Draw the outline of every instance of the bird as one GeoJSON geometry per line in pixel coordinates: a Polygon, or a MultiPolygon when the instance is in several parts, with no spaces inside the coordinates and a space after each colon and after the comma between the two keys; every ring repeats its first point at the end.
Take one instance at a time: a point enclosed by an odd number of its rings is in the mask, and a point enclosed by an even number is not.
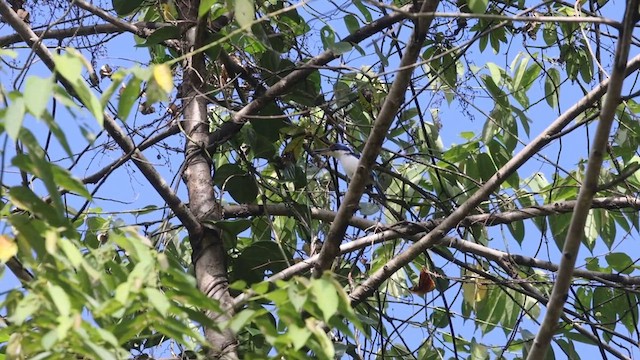
{"type": "MultiPolygon", "coordinates": [[[[335,143],[326,148],[314,150],[314,153],[329,156],[336,158],[340,163],[345,172],[346,176],[350,179],[354,177],[359,165],[360,157],[353,149],[346,145],[339,143],[335,143]]],[[[366,190],[368,191],[370,199],[379,204],[385,207],[398,219],[403,219],[404,217],[396,211],[386,206],[387,200],[384,189],[377,180],[375,173],[371,172],[366,183],[366,190]],[[377,193],[377,194],[372,193],[374,187],[377,193]]]]}
{"type": "Polygon", "coordinates": [[[340,143],[334,143],[327,148],[319,149],[315,150],[315,153],[334,157],[339,161],[346,174],[349,179],[353,178],[358,167],[360,156],[348,146],[340,143]]]}
{"type": "MultiPolygon", "coordinates": [[[[326,148],[315,150],[315,153],[328,156],[332,156],[338,160],[343,168],[348,179],[353,179],[359,165],[360,155],[354,151],[351,147],[340,143],[335,143],[326,148]]],[[[373,173],[370,173],[366,183],[366,189],[371,192],[375,186],[377,192],[381,195],[385,193],[382,188],[378,183],[373,173]]]]}

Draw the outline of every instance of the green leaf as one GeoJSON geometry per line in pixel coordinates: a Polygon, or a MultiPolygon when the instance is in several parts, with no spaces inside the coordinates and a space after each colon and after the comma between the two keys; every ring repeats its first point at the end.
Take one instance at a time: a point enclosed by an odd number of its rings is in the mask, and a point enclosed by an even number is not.
{"type": "Polygon", "coordinates": [[[67,52],[59,55],[58,54],[54,55],[54,59],[56,71],[72,85],[79,81],[83,81],[81,74],[82,68],[82,60],[78,57],[71,54],[67,52]]]}
{"type": "Polygon", "coordinates": [[[52,133],[58,141],[66,153],[69,158],[73,159],[74,155],[69,144],[65,134],[61,129],[58,123],[54,121],[51,115],[46,112],[43,117],[44,120],[52,133]]]}
{"type": "Polygon", "coordinates": [[[488,4],[488,0],[468,0],[468,6],[471,11],[471,12],[479,14],[484,14],[487,8],[488,4]]]}
{"type": "Polygon", "coordinates": [[[590,251],[593,251],[598,235],[598,230],[596,226],[596,223],[594,215],[594,211],[593,210],[588,213],[586,220],[583,239],[583,242],[587,247],[590,251]]]}
{"type": "Polygon", "coordinates": [[[210,11],[211,7],[218,3],[218,0],[201,0],[199,5],[198,16],[199,18],[205,15],[210,11]]]}
{"type": "Polygon", "coordinates": [[[242,251],[242,252],[237,258],[233,266],[234,276],[236,280],[243,280],[250,285],[263,280],[266,271],[273,273],[279,272],[288,266],[290,255],[283,253],[285,249],[281,249],[276,242],[269,241],[257,241],[242,251]]]}
{"type": "Polygon", "coordinates": [[[345,25],[350,34],[352,34],[356,32],[356,31],[360,29],[360,25],[358,19],[354,16],[350,14],[347,14],[343,19],[345,23],[345,25]]]}
{"type": "Polygon", "coordinates": [[[254,203],[258,194],[258,188],[254,178],[235,164],[226,164],[216,169],[214,177],[214,184],[228,192],[239,203],[254,203]]]}
{"type": "Polygon", "coordinates": [[[335,315],[338,309],[339,302],[339,298],[333,283],[329,280],[325,278],[321,278],[312,280],[311,291],[314,295],[316,299],[316,304],[320,309],[323,315],[323,318],[325,322],[329,321],[331,317],[335,315]]]}
{"type": "Polygon", "coordinates": [[[512,82],[513,90],[517,91],[517,90],[521,89],[522,85],[522,80],[524,76],[525,72],[527,68],[527,65],[530,59],[529,57],[524,57],[518,64],[517,68],[514,72],[514,74],[512,82]]]}
{"type": "Polygon", "coordinates": [[[559,71],[555,68],[551,68],[547,70],[547,75],[545,79],[545,98],[547,102],[552,109],[558,108],[559,104],[559,92],[558,90],[561,83],[559,71]]]}
{"type": "Polygon", "coordinates": [[[18,137],[24,118],[26,110],[25,102],[22,96],[16,96],[11,96],[13,99],[7,108],[7,110],[4,114],[4,127],[7,133],[12,140],[16,141],[18,137]]]}
{"type": "Polygon", "coordinates": [[[620,273],[627,274],[631,274],[634,269],[634,262],[628,254],[624,253],[619,252],[615,253],[610,253],[605,256],[608,264],[616,271],[620,273]]]}
{"type": "Polygon", "coordinates": [[[558,40],[557,29],[557,28],[556,24],[550,23],[548,22],[544,24],[543,34],[543,38],[546,44],[550,46],[551,46],[555,45],[558,40]]]}
{"type": "Polygon", "coordinates": [[[251,31],[251,25],[255,19],[255,15],[254,0],[234,0],[233,2],[235,13],[235,18],[241,28],[245,28],[247,31],[251,31]]]}
{"type": "Polygon", "coordinates": [[[345,42],[336,42],[338,43],[330,44],[328,48],[335,53],[333,54],[335,55],[341,55],[348,52],[352,50],[353,47],[351,43],[345,42]]]}
{"type": "Polygon", "coordinates": [[[58,312],[62,317],[66,317],[70,316],[71,307],[71,303],[69,298],[67,294],[61,287],[56,285],[50,284],[47,289],[52,300],[58,312]]]}
{"type": "Polygon", "coordinates": [[[522,221],[515,221],[508,224],[508,228],[510,232],[516,241],[521,245],[525,235],[525,229],[524,225],[522,221]]]}
{"type": "Polygon", "coordinates": [[[41,200],[31,189],[21,186],[16,187],[9,188],[9,198],[14,205],[22,209],[28,210],[28,211],[45,220],[52,225],[57,226],[62,225],[62,222],[57,211],[50,205],[41,200]]]}
{"type": "Polygon", "coordinates": [[[8,319],[11,322],[17,325],[21,325],[25,320],[33,315],[43,304],[44,299],[40,297],[32,292],[29,292],[18,302],[16,307],[10,312],[8,319]]]}
{"type": "Polygon", "coordinates": [[[537,63],[533,63],[532,65],[527,68],[522,78],[521,84],[523,88],[523,89],[528,90],[532,87],[533,83],[539,78],[539,75],[542,69],[541,68],[537,63]]]}
{"type": "Polygon", "coordinates": [[[54,84],[51,77],[45,78],[36,77],[35,75],[27,78],[25,85],[24,96],[30,100],[26,104],[27,110],[36,118],[41,118],[46,110],[47,104],[53,97],[53,90],[54,84]]]}
{"type": "Polygon", "coordinates": [[[135,46],[138,47],[147,47],[160,44],[166,40],[173,39],[178,39],[181,34],[179,29],[175,26],[164,26],[154,31],[148,38],[147,36],[146,40],[142,43],[135,46]]]}
{"type": "Polygon", "coordinates": [[[118,115],[121,120],[125,122],[128,117],[133,105],[140,96],[140,87],[142,80],[135,76],[130,79],[121,95],[118,104],[118,115]]]}
{"type": "Polygon", "coordinates": [[[69,240],[64,238],[59,238],[58,243],[60,248],[64,253],[74,267],[78,267],[84,262],[84,258],[82,254],[78,248],[69,240]]]}
{"type": "Polygon", "coordinates": [[[236,333],[240,332],[251,319],[255,318],[258,312],[255,310],[249,309],[245,309],[236,314],[230,321],[227,328],[236,333]]]}
{"type": "Polygon", "coordinates": [[[132,12],[139,8],[143,1],[144,0],[112,0],[113,8],[119,16],[127,15],[132,12]]]}
{"type": "Polygon", "coordinates": [[[157,289],[153,288],[145,288],[144,292],[148,299],[150,304],[164,317],[166,317],[171,306],[170,302],[166,295],[157,289]]]}
{"type": "Polygon", "coordinates": [[[77,97],[82,103],[92,114],[101,127],[103,124],[103,108],[100,101],[90,89],[82,77],[81,74],[83,64],[87,64],[87,67],[92,66],[77,50],[68,48],[64,54],[60,55],[54,55],[55,69],[69,84],[75,92],[77,97]]]}
{"type": "Polygon", "coordinates": [[[503,69],[501,68],[497,65],[494,63],[490,62],[486,64],[486,65],[490,72],[491,77],[492,81],[496,84],[500,84],[502,79],[502,77],[503,69]]]}
{"type": "Polygon", "coordinates": [[[490,76],[482,75],[481,78],[483,82],[486,86],[486,90],[488,90],[492,97],[496,102],[500,106],[508,108],[510,106],[507,95],[493,80],[490,76]]]}
{"type": "Polygon", "coordinates": [[[91,199],[91,195],[82,182],[78,179],[72,176],[72,175],[69,171],[58,166],[54,164],[51,164],[51,168],[54,180],[56,184],[64,189],[76,194],[80,195],[89,200],[91,199]]]}

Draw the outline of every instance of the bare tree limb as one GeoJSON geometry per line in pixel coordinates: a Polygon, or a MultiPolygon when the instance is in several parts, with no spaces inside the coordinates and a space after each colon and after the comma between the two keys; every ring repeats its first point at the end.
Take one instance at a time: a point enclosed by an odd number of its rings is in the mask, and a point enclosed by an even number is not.
{"type": "MultiPolygon", "coordinates": [[[[568,200],[551,204],[528,207],[497,213],[470,215],[462,219],[456,226],[470,226],[476,224],[487,226],[493,226],[507,224],[536,217],[573,212],[578,201],[574,200],[568,200]]],[[[261,215],[288,216],[295,215],[291,208],[286,204],[270,204],[266,205],[250,204],[243,204],[239,205],[224,205],[224,218],[242,218],[261,215]]],[[[640,210],[640,198],[634,197],[605,197],[592,199],[591,209],[605,209],[610,210],[623,209],[640,210]]],[[[337,212],[319,208],[308,208],[312,218],[328,222],[333,222],[337,212]]],[[[353,215],[349,220],[349,225],[362,229],[367,229],[373,225],[383,227],[383,224],[373,222],[353,215]]],[[[445,219],[436,219],[414,224],[428,231],[439,225],[445,219]]]]}
{"type": "Polygon", "coordinates": [[[544,358],[552,338],[556,331],[557,323],[566,299],[579,249],[591,203],[597,190],[600,171],[616,109],[619,103],[627,65],[627,61],[635,23],[638,16],[638,0],[630,0],[627,4],[623,20],[623,25],[617,45],[613,69],[608,85],[607,95],[604,101],[587,165],[583,183],[579,191],[576,207],[571,220],[564,246],[560,266],[544,319],[536,336],[527,359],[540,359],[544,358]]]}
{"type": "MultiPolygon", "coordinates": [[[[133,153],[129,152],[93,174],[82,179],[83,184],[92,184],[97,182],[111,172],[131,159],[133,153]]],[[[143,151],[148,148],[167,138],[180,132],[179,125],[172,125],[164,131],[154,136],[143,141],[136,147],[139,151],[143,151]]]]}
{"type": "MultiPolygon", "coordinates": [[[[62,29],[55,29],[47,31],[41,31],[37,30],[33,32],[41,39],[54,39],[59,40],[71,37],[104,34],[111,34],[122,33],[128,31],[121,27],[110,23],[105,24],[100,24],[74,27],[62,29]]],[[[164,23],[144,22],[135,22],[132,25],[144,33],[148,33],[155,29],[168,25],[164,23]]],[[[0,37],[0,47],[4,47],[10,45],[23,41],[19,34],[12,34],[10,35],[0,37]]]]}
{"type": "MultiPolygon", "coordinates": [[[[362,230],[377,228],[379,232],[351,241],[340,246],[340,254],[350,253],[368,247],[400,238],[404,238],[413,241],[419,241],[429,230],[420,224],[406,223],[400,223],[387,227],[380,228],[381,224],[374,221],[358,217],[351,217],[351,225],[362,230]]],[[[463,252],[476,255],[499,264],[509,263],[556,272],[560,268],[557,264],[524,255],[512,254],[491,248],[466,240],[447,236],[437,241],[436,245],[454,248],[463,252]]],[[[640,286],[640,277],[635,277],[614,273],[608,273],[576,269],[575,275],[585,279],[593,280],[609,285],[613,283],[625,286],[640,286]]],[[[268,278],[267,281],[272,282],[279,280],[286,280],[311,269],[318,260],[320,255],[315,255],[291,266],[268,278]]],[[[335,219],[337,213],[328,210],[314,209],[311,214],[312,218],[327,221],[335,219]]],[[[292,210],[279,206],[268,206],[270,215],[290,215],[292,210]]],[[[247,292],[234,298],[234,307],[238,308],[251,296],[252,292],[247,292]]],[[[261,215],[257,211],[254,215],[261,215]]],[[[233,208],[226,211],[234,211],[233,208]]]]}

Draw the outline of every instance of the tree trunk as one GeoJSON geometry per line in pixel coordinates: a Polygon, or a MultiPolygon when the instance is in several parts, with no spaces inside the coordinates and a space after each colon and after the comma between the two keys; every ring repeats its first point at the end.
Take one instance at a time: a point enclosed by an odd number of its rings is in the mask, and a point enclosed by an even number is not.
{"type": "MultiPolygon", "coordinates": [[[[183,63],[183,81],[180,87],[180,93],[182,97],[183,122],[186,138],[183,179],[186,184],[188,191],[190,209],[200,222],[220,220],[222,216],[222,209],[216,198],[213,185],[211,160],[204,150],[208,146],[209,129],[206,106],[207,101],[203,94],[204,85],[201,80],[206,77],[206,68],[203,53],[188,57],[183,63]]],[[[221,313],[207,312],[207,316],[217,322],[226,321],[233,315],[232,298],[229,294],[225,252],[219,230],[200,226],[199,229],[189,231],[189,237],[193,250],[193,260],[198,287],[207,296],[220,302],[221,308],[228,311],[221,313]]],[[[237,359],[235,335],[229,331],[220,332],[214,329],[205,329],[205,336],[212,345],[207,358],[237,359]]],[[[180,12],[185,19],[197,24],[185,33],[186,52],[201,47],[201,33],[204,29],[198,21],[198,0],[185,0],[178,3],[180,12]]]]}

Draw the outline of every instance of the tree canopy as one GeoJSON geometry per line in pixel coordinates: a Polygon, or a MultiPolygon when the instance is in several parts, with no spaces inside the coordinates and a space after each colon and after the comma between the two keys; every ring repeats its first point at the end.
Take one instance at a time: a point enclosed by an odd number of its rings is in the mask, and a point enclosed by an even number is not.
{"type": "Polygon", "coordinates": [[[307,359],[527,359],[633,358],[640,355],[638,237],[640,200],[638,97],[640,1],[427,0],[408,2],[345,1],[165,0],[59,1],[0,0],[0,182],[2,232],[0,236],[0,359],[307,359]],[[358,170],[348,177],[339,160],[318,151],[337,142],[359,153],[358,170]]]}

